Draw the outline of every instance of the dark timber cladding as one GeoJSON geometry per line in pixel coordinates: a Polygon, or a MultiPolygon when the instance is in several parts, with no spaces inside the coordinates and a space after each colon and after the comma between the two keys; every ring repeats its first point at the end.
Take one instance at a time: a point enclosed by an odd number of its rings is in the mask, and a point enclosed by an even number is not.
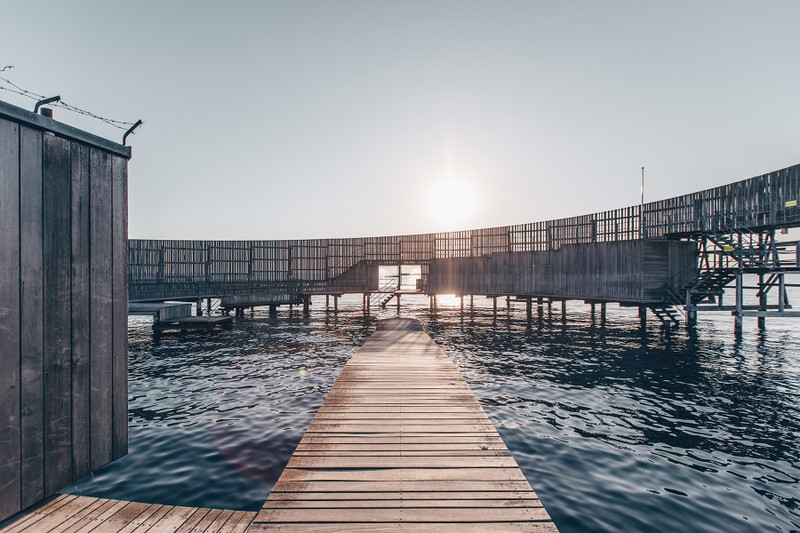
{"type": "Polygon", "coordinates": [[[127,452],[127,227],[126,168],[130,149],[7,104],[0,101],[0,270],[4,274],[0,286],[0,479],[0,520],[32,505],[127,452]]]}
{"type": "Polygon", "coordinates": [[[563,246],[556,250],[546,251],[493,254],[489,256],[434,261],[430,266],[427,289],[431,293],[510,295],[523,295],[567,298],[609,300],[624,302],[648,302],[661,300],[664,285],[683,286],[696,275],[694,242],[655,240],[635,240],[618,242],[563,246]]]}
{"type": "Polygon", "coordinates": [[[413,319],[387,319],[346,364],[251,527],[251,531],[388,531],[556,531],[555,525],[462,376],[450,360],[413,319]]]}

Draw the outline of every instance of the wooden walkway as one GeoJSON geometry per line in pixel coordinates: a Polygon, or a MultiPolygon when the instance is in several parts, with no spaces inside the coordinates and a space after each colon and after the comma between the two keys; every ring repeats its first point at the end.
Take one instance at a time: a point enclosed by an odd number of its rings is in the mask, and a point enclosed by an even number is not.
{"type": "Polygon", "coordinates": [[[103,532],[138,533],[149,532],[237,533],[246,531],[257,513],[250,512],[173,506],[132,502],[71,495],[60,495],[31,510],[18,515],[8,524],[0,527],[1,533],[29,533],[52,532],[70,533],[103,532]]]}
{"type": "Polygon", "coordinates": [[[347,363],[251,527],[250,531],[556,531],[554,524],[456,367],[414,320],[404,319],[386,320],[347,363]]]}

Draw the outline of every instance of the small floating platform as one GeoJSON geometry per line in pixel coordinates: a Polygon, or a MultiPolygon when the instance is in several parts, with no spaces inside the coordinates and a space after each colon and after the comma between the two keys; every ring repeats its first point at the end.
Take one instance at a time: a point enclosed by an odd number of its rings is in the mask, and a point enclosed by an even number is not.
{"type": "Polygon", "coordinates": [[[4,524],[0,522],[0,533],[35,532],[82,532],[86,531],[139,533],[147,531],[240,533],[246,531],[257,513],[251,512],[174,506],[142,503],[63,494],[17,515],[4,524]]]}
{"type": "Polygon", "coordinates": [[[154,331],[161,332],[175,330],[181,331],[186,330],[210,330],[227,328],[231,327],[233,321],[233,317],[227,316],[190,316],[172,319],[156,321],[153,325],[154,331]]]}
{"type": "Polygon", "coordinates": [[[249,531],[458,531],[557,531],[555,525],[457,368],[424,331],[417,320],[393,319],[380,322],[377,330],[345,365],[249,531]]]}

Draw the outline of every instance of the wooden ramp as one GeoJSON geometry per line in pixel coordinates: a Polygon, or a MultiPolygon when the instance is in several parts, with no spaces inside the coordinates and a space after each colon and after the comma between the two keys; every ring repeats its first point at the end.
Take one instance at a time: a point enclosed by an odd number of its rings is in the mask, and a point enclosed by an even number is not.
{"type": "Polygon", "coordinates": [[[59,495],[53,499],[18,515],[0,527],[1,533],[22,533],[59,532],[66,533],[105,532],[138,533],[149,532],[238,533],[246,531],[255,516],[253,512],[237,511],[152,504],[70,495],[59,495]]]}
{"type": "Polygon", "coordinates": [[[346,364],[263,507],[250,527],[250,531],[558,531],[492,424],[456,367],[414,320],[394,319],[381,322],[376,332],[346,364]]]}

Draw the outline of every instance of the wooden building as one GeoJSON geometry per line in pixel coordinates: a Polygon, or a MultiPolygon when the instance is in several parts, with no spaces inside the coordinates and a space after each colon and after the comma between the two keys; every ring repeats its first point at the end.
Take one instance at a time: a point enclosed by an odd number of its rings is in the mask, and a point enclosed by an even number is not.
{"type": "Polygon", "coordinates": [[[65,486],[127,453],[127,165],[131,149],[0,101],[0,301],[0,520],[49,496],[65,486]]]}

